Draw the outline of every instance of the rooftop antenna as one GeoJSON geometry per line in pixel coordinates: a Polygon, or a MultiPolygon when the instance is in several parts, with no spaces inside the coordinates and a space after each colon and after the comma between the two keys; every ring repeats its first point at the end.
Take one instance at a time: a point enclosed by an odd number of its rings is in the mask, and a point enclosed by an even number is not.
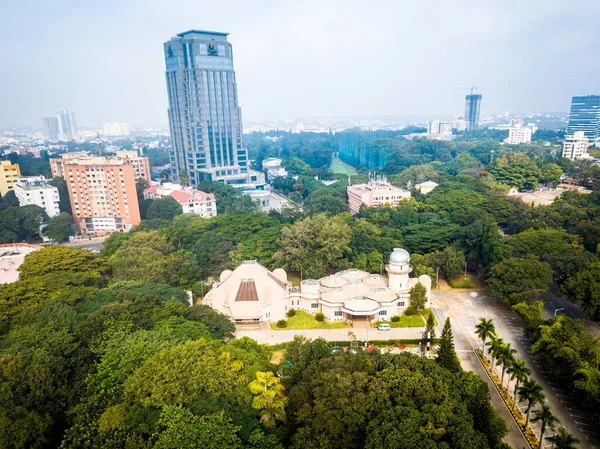
{"type": "Polygon", "coordinates": [[[101,144],[100,135],[98,131],[97,133],[97,137],[98,155],[101,156],[102,156],[102,148],[101,144]]]}
{"type": "Polygon", "coordinates": [[[478,90],[478,87],[471,84],[470,87],[461,87],[457,89],[466,90],[470,90],[470,95],[473,95],[474,90],[478,90]]]}

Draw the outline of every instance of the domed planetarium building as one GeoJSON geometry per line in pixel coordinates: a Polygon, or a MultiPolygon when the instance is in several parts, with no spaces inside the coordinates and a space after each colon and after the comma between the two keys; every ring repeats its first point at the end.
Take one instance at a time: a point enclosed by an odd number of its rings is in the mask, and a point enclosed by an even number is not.
{"type": "Polygon", "coordinates": [[[328,321],[346,321],[350,320],[387,321],[396,315],[402,315],[410,304],[410,289],[419,282],[426,288],[427,303],[426,308],[430,306],[431,279],[426,274],[414,279],[409,276],[412,270],[409,252],[400,248],[395,248],[389,258],[389,262],[386,266],[387,277],[356,269],[345,270],[319,279],[308,279],[301,281],[300,288],[295,288],[287,280],[287,275],[284,270],[279,268],[271,272],[255,261],[245,261],[233,271],[227,270],[222,273],[219,280],[205,298],[203,303],[212,307],[228,316],[235,322],[271,322],[286,318],[286,314],[289,309],[301,310],[314,314],[321,311],[328,321]]]}

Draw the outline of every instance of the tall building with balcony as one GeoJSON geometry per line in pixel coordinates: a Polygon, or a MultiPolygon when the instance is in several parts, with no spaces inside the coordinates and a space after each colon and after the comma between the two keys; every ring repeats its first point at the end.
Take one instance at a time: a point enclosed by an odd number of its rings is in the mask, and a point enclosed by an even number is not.
{"type": "Polygon", "coordinates": [[[189,187],[184,187],[178,184],[169,183],[165,183],[161,185],[150,186],[144,190],[144,199],[158,199],[170,196],[176,200],[181,205],[183,213],[197,214],[205,218],[213,217],[217,215],[216,199],[214,193],[208,193],[189,187]]]}
{"type": "Polygon", "coordinates": [[[567,135],[564,142],[563,146],[563,150],[562,157],[570,159],[579,159],[587,157],[588,145],[588,139],[585,135],[585,131],[576,131],[572,136],[567,135]]]}
{"type": "Polygon", "coordinates": [[[584,96],[574,96],[572,99],[568,125],[566,135],[572,135],[579,131],[583,132],[590,144],[594,144],[600,137],[600,95],[588,95],[584,96]]]}
{"type": "Polygon", "coordinates": [[[51,142],[58,142],[59,138],[59,123],[57,117],[43,117],[42,121],[44,128],[46,139],[51,142]]]}
{"type": "Polygon", "coordinates": [[[72,111],[65,110],[57,111],[57,115],[59,130],[59,136],[61,140],[77,140],[79,135],[78,131],[78,127],[75,115],[72,111]]]}
{"type": "Polygon", "coordinates": [[[141,221],[133,166],[124,160],[115,157],[93,156],[92,157],[64,160],[62,166],[68,189],[74,222],[79,232],[97,235],[105,234],[116,231],[125,232],[133,228],[141,221]]]}
{"type": "Polygon", "coordinates": [[[192,30],[178,34],[164,43],[167,89],[169,105],[168,113],[172,142],[170,157],[172,176],[175,181],[195,184],[206,179],[236,186],[264,182],[264,175],[249,169],[248,152],[242,142],[242,123],[233,60],[232,45],[227,40],[228,33],[192,30]]]}
{"type": "Polygon", "coordinates": [[[531,141],[533,131],[532,127],[523,127],[520,126],[516,127],[509,127],[509,135],[505,140],[504,138],[504,143],[513,145],[517,145],[523,143],[530,143],[531,141]]]}
{"type": "Polygon", "coordinates": [[[60,200],[59,193],[57,188],[48,184],[44,176],[21,177],[15,182],[14,190],[20,206],[32,205],[36,205],[42,208],[50,218],[54,217],[60,213],[59,204],[60,200]]]}
{"type": "Polygon", "coordinates": [[[18,178],[22,177],[21,176],[20,168],[18,164],[13,164],[9,161],[0,161],[0,195],[5,196],[9,191],[14,189],[14,186],[18,178]]]}
{"type": "Polygon", "coordinates": [[[467,126],[467,131],[472,131],[477,130],[479,126],[480,114],[480,108],[482,97],[482,95],[478,94],[468,94],[465,98],[465,114],[464,118],[466,122],[467,126]]]}

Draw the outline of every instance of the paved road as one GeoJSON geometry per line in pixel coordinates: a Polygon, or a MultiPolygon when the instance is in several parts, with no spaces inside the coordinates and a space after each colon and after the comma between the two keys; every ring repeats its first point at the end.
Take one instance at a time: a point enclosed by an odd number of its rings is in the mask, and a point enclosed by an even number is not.
{"type": "MultiPolygon", "coordinates": [[[[544,387],[547,403],[553,407],[553,411],[563,425],[581,441],[580,448],[600,448],[600,437],[592,430],[595,430],[591,421],[567,392],[561,389],[554,383],[547,381],[537,362],[532,357],[530,353],[531,342],[523,334],[524,324],[519,316],[503,303],[491,301],[483,292],[453,291],[438,291],[433,293],[433,308],[440,322],[449,316],[452,322],[456,348],[464,364],[465,351],[470,351],[481,344],[474,334],[474,328],[480,317],[493,318],[497,333],[518,352],[518,357],[524,360],[532,372],[532,377],[544,387]]],[[[565,308],[562,312],[574,318],[582,318],[581,311],[575,306],[558,297],[553,297],[546,308],[544,316],[549,316],[558,308],[565,308]]],[[[596,335],[599,329],[592,323],[587,322],[586,327],[596,335]]],[[[524,446],[506,441],[517,449],[524,446]]],[[[506,422],[516,427],[510,416],[506,422]]],[[[518,406],[524,410],[527,403],[522,403],[518,406]]],[[[515,387],[512,381],[509,387],[511,391],[515,387]]],[[[495,404],[494,395],[492,391],[492,399],[495,404]]],[[[540,429],[535,427],[537,433],[540,429]]],[[[515,433],[511,430],[511,436],[515,433]]]]}

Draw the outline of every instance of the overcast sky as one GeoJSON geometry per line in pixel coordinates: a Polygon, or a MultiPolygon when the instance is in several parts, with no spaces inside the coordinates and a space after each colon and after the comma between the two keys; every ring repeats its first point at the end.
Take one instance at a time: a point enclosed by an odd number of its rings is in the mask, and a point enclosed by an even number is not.
{"type": "Polygon", "coordinates": [[[167,125],[167,105],[162,44],[180,31],[199,29],[229,32],[233,48],[240,103],[246,120],[331,116],[406,115],[462,115],[465,91],[460,88],[475,84],[483,96],[482,112],[568,111],[571,95],[583,93],[600,94],[600,0],[447,1],[443,0],[303,0],[299,1],[221,0],[0,0],[0,125],[38,125],[42,116],[54,114],[58,109],[73,109],[83,125],[124,120],[132,124],[167,125]]]}

